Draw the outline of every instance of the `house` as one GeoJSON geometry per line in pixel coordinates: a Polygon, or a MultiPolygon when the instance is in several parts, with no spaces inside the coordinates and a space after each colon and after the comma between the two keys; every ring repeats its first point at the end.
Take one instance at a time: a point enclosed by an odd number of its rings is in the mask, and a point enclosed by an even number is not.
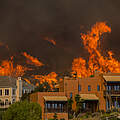
{"type": "Polygon", "coordinates": [[[25,92],[29,93],[34,90],[35,87],[32,85],[30,85],[21,79],[21,77],[15,78],[8,76],[0,76],[0,108],[8,108],[10,104],[15,103],[13,102],[19,101],[22,96],[25,92]]]}
{"type": "Polygon", "coordinates": [[[104,91],[102,92],[104,92],[104,96],[106,103],[106,110],[108,110],[114,108],[120,108],[120,74],[118,73],[113,73],[115,74],[108,73],[110,74],[104,74],[103,77],[105,81],[105,87],[106,87],[104,91]]]}
{"type": "MultiPolygon", "coordinates": [[[[34,93],[30,96],[30,100],[33,102],[36,102],[40,104],[42,108],[42,119],[48,119],[53,118],[53,113],[57,112],[58,114],[59,119],[63,118],[61,116],[66,116],[62,114],[65,113],[66,113],[67,116],[67,110],[66,105],[67,107],[67,102],[65,102],[65,100],[67,101],[67,99],[72,98],[74,102],[73,101],[72,109],[74,110],[76,109],[76,105],[75,98],[76,94],[79,94],[81,98],[82,99],[84,100],[83,104],[83,108],[85,112],[95,112],[99,110],[103,110],[106,111],[110,109],[116,108],[120,108],[120,74],[118,73],[112,73],[100,74],[99,72],[95,72],[94,76],[92,76],[85,78],[77,78],[67,77],[67,76],[61,81],[60,82],[58,86],[59,92],[42,92],[34,93]],[[56,109],[53,110],[52,107],[53,106],[57,108],[58,104],[56,105],[51,105],[55,103],[56,103],[57,99],[60,103],[61,98],[65,105],[63,105],[66,110],[66,111],[61,113],[61,112],[56,109]],[[56,96],[56,97],[53,97],[53,95],[56,96]],[[60,98],[59,101],[57,98],[60,98]],[[60,96],[64,96],[64,100],[63,97],[60,96]],[[54,98],[54,100],[52,99],[54,98]],[[59,114],[60,112],[60,115],[59,114]]],[[[64,117],[64,119],[68,120],[68,117],[64,117]]]]}
{"type": "Polygon", "coordinates": [[[22,94],[29,93],[31,93],[33,91],[35,91],[33,90],[37,87],[35,85],[31,84],[27,83],[29,82],[23,81],[22,82],[22,94]]]}
{"type": "Polygon", "coordinates": [[[18,77],[18,79],[10,77],[11,76],[0,76],[0,108],[8,108],[10,104],[15,103],[13,102],[19,101],[22,96],[22,82],[21,77],[18,77]]]}

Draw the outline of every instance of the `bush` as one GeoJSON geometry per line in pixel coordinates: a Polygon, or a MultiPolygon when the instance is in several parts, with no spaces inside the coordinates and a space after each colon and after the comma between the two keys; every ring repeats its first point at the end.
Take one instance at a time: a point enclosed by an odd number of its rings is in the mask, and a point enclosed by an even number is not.
{"type": "Polygon", "coordinates": [[[71,114],[69,114],[68,118],[71,119],[73,119],[73,115],[71,114]]]}
{"type": "Polygon", "coordinates": [[[63,118],[59,119],[62,120],[66,120],[63,118]]]}
{"type": "Polygon", "coordinates": [[[1,120],[41,120],[42,112],[40,105],[36,103],[29,103],[28,101],[24,101],[22,102],[17,102],[11,105],[4,113],[2,118],[4,118],[1,120]]]}

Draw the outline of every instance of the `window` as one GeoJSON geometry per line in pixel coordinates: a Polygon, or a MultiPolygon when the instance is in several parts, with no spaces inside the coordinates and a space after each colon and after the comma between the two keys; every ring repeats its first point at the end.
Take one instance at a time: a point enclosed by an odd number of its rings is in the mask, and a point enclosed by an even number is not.
{"type": "Polygon", "coordinates": [[[115,91],[119,91],[119,86],[117,85],[115,85],[114,88],[115,91]]]}
{"type": "Polygon", "coordinates": [[[8,105],[9,103],[8,99],[5,99],[5,105],[8,105]]]}
{"type": "Polygon", "coordinates": [[[9,89],[5,89],[5,95],[9,95],[9,89]]]}
{"type": "Polygon", "coordinates": [[[78,91],[81,91],[81,85],[78,85],[78,91]]]}
{"type": "Polygon", "coordinates": [[[107,85],[107,90],[110,91],[111,90],[111,86],[107,85]]]}
{"type": "Polygon", "coordinates": [[[53,102],[52,107],[54,110],[54,105],[55,105],[53,102]]]}
{"type": "Polygon", "coordinates": [[[48,103],[48,109],[50,109],[50,103],[48,103]]]}
{"type": "Polygon", "coordinates": [[[91,91],[91,87],[92,86],[88,85],[88,91],[91,91]]]}
{"type": "Polygon", "coordinates": [[[12,103],[15,103],[15,99],[14,100],[13,98],[12,103]]]}
{"type": "Polygon", "coordinates": [[[100,85],[97,85],[97,91],[100,91],[100,85]]]}
{"type": "Polygon", "coordinates": [[[70,98],[72,98],[72,93],[70,93],[70,98]]]}
{"type": "Polygon", "coordinates": [[[114,90],[116,91],[117,90],[117,86],[114,86],[114,90]]]}
{"type": "Polygon", "coordinates": [[[86,107],[86,103],[83,103],[83,109],[87,108],[86,107]]]}
{"type": "Polygon", "coordinates": [[[55,109],[57,109],[57,104],[54,105],[55,109]]]}
{"type": "Polygon", "coordinates": [[[16,89],[12,89],[12,94],[15,95],[16,95],[16,89]]]}
{"type": "Polygon", "coordinates": [[[0,90],[0,96],[2,96],[2,90],[0,90]]]}

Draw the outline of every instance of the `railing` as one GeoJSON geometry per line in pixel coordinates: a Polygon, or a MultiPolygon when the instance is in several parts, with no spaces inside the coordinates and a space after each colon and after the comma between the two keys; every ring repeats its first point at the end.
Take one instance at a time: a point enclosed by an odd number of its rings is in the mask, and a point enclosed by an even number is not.
{"type": "Polygon", "coordinates": [[[118,90],[105,90],[104,92],[104,96],[109,95],[120,95],[120,90],[116,91],[118,90]]]}

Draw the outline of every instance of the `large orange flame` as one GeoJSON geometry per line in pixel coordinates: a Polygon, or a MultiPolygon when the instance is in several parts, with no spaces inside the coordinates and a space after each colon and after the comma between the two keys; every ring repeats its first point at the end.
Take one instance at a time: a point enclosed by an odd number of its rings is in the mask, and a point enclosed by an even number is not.
{"type": "Polygon", "coordinates": [[[0,67],[0,75],[3,76],[15,76],[13,77],[23,76],[26,70],[28,70],[28,68],[24,67],[21,65],[16,65],[16,67],[13,66],[13,58],[12,56],[10,60],[3,60],[0,67]]]}
{"type": "Polygon", "coordinates": [[[113,55],[112,51],[108,51],[108,57],[102,55],[100,49],[100,39],[103,34],[107,32],[109,33],[111,32],[111,28],[108,26],[107,26],[105,22],[97,22],[91,29],[91,31],[88,31],[87,34],[80,33],[81,37],[81,38],[83,41],[84,46],[87,51],[88,49],[89,54],[90,54],[88,62],[82,58],[75,58],[72,63],[72,68],[73,74],[76,73],[77,73],[77,77],[86,77],[92,75],[93,75],[96,70],[101,72],[102,73],[111,72],[116,73],[120,72],[120,62],[118,61],[114,58],[113,59],[113,55]],[[86,64],[87,63],[89,64],[86,64]]]}

